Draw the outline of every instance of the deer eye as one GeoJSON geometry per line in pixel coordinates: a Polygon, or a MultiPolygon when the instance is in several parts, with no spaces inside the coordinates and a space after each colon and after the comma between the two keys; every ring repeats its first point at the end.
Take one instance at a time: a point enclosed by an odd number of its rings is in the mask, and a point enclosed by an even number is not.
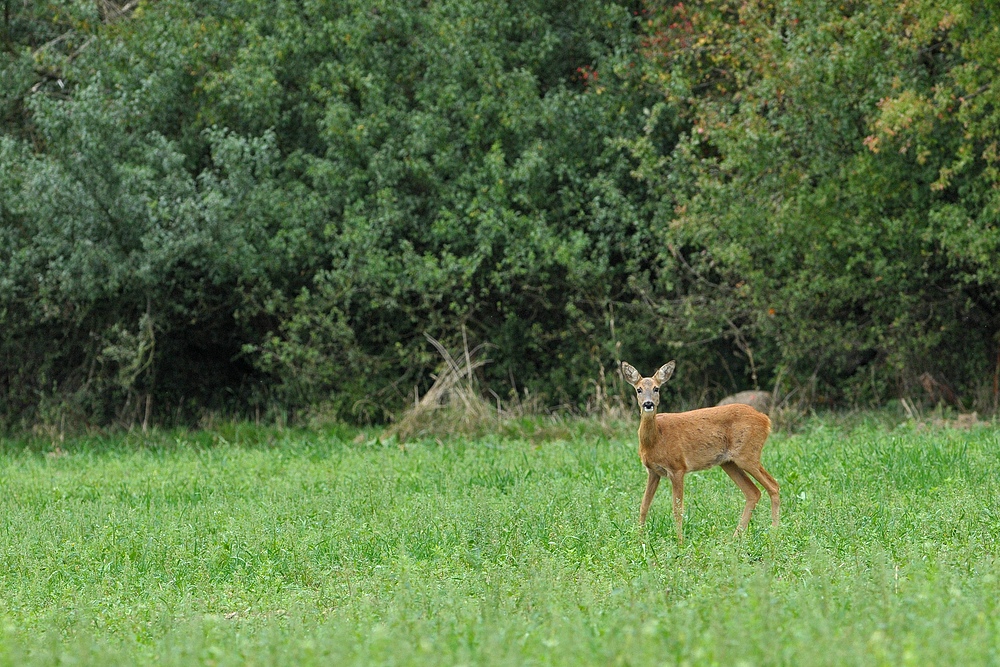
{"type": "Polygon", "coordinates": [[[654,387],[653,390],[654,393],[659,393],[659,387],[654,387]]]}
{"type": "Polygon", "coordinates": [[[637,388],[639,387],[636,388],[637,394],[641,393],[641,388],[637,388]]]}

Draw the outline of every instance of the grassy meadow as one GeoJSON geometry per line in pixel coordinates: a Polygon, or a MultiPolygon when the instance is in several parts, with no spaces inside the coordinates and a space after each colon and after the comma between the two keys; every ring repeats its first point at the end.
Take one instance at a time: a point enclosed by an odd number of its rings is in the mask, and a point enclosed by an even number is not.
{"type": "Polygon", "coordinates": [[[645,475],[637,456],[633,422],[609,431],[569,422],[558,435],[388,442],[348,429],[301,431],[230,425],[202,431],[76,439],[59,444],[7,440],[0,449],[0,664],[323,665],[331,664],[430,665],[861,665],[1000,664],[1000,480],[995,472],[1000,428],[985,424],[967,430],[891,423],[873,416],[850,420],[814,419],[792,433],[776,432],[765,449],[764,463],[781,484],[783,525],[771,531],[765,495],[745,536],[732,538],[744,498],[719,468],[686,478],[685,545],[676,545],[667,486],[661,486],[644,531],[636,521],[645,475]]]}

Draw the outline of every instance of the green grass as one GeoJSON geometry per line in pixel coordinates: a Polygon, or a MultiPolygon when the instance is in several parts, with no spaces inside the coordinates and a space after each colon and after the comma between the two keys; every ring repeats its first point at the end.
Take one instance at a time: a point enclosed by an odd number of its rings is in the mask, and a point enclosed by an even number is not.
{"type": "Polygon", "coordinates": [[[567,440],[532,442],[512,438],[406,444],[355,443],[354,432],[293,432],[230,426],[216,431],[70,441],[56,457],[35,443],[6,441],[0,451],[0,664],[328,665],[575,665],[579,664],[806,665],[1000,664],[1000,481],[995,471],[1000,429],[989,426],[967,431],[891,427],[868,419],[846,426],[818,419],[793,436],[776,432],[765,449],[764,462],[782,486],[783,525],[771,531],[766,496],[743,539],[731,538],[743,501],[740,492],[718,468],[686,478],[685,546],[675,543],[667,486],[655,500],[645,532],[636,523],[645,476],[637,457],[633,424],[612,440],[581,428],[567,440]]]}

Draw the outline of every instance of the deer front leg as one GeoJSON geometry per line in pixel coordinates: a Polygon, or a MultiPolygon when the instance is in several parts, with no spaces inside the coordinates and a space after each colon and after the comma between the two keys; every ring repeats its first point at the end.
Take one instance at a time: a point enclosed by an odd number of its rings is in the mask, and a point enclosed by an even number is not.
{"type": "Polygon", "coordinates": [[[673,511],[676,524],[677,534],[679,544],[683,544],[683,534],[682,530],[683,518],[683,485],[684,471],[677,471],[671,475],[671,480],[673,495],[673,511]]]}
{"type": "Polygon", "coordinates": [[[645,492],[641,504],[639,525],[644,525],[648,511],[658,486],[660,479],[659,475],[654,472],[648,468],[648,477],[645,492]]]}

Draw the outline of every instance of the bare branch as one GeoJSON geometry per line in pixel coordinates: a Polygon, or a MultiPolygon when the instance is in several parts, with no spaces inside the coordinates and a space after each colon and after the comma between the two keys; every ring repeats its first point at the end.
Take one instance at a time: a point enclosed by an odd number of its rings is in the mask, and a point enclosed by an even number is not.
{"type": "Polygon", "coordinates": [[[32,52],[32,57],[35,58],[46,50],[67,39],[75,33],[75,29],[70,29],[70,30],[42,45],[32,52]]]}

